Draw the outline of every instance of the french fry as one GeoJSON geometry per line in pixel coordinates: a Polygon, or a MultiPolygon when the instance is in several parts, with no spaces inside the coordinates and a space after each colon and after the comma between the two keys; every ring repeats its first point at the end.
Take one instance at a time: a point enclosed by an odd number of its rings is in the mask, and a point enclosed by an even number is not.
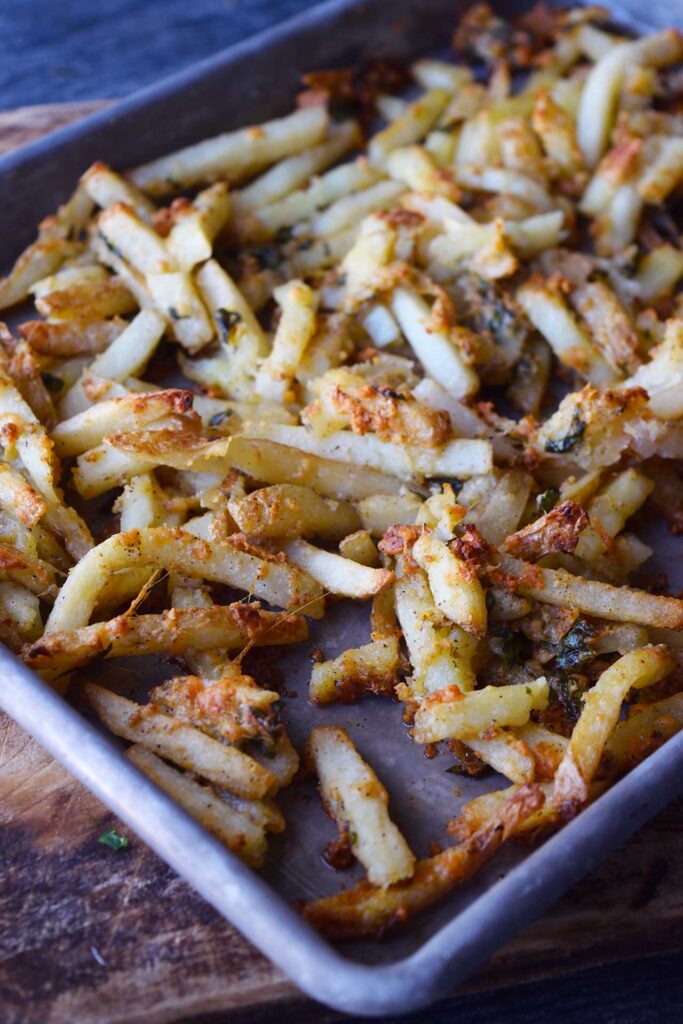
{"type": "Polygon", "coordinates": [[[324,240],[336,236],[350,228],[354,228],[366,217],[376,211],[392,206],[405,189],[401,182],[381,180],[365,189],[341,197],[323,211],[314,215],[310,223],[310,234],[324,240]]]}
{"type": "Polygon", "coordinates": [[[582,713],[571,737],[568,749],[556,772],[552,801],[565,817],[572,817],[587,800],[591,781],[598,767],[602,753],[608,738],[616,726],[623,701],[631,689],[638,689],[652,685],[668,675],[675,665],[664,647],[650,646],[623,656],[601,675],[596,685],[585,694],[582,713]]]}
{"type": "Polygon", "coordinates": [[[665,244],[656,247],[644,256],[638,268],[637,278],[640,295],[644,302],[651,302],[669,294],[683,274],[683,253],[679,250],[670,245],[665,244]]]}
{"type": "Polygon", "coordinates": [[[197,265],[211,258],[215,239],[225,225],[230,213],[230,201],[226,184],[219,182],[198,194],[190,205],[182,204],[176,214],[173,226],[166,239],[166,247],[181,271],[190,271],[197,265]]]}
{"type": "Polygon", "coordinates": [[[199,472],[224,474],[228,468],[225,460],[229,442],[228,437],[209,441],[192,430],[161,427],[105,436],[103,443],[79,456],[72,474],[73,485],[83,497],[93,497],[125,482],[140,473],[147,472],[158,466],[167,466],[199,472]]]}
{"type": "Polygon", "coordinates": [[[413,558],[427,574],[429,585],[437,605],[448,619],[467,632],[481,637],[486,633],[487,617],[485,595],[475,571],[464,561],[456,556],[445,543],[433,534],[423,533],[415,543],[412,550],[413,558]]]}
{"type": "Polygon", "coordinates": [[[85,173],[81,179],[81,185],[89,197],[102,209],[106,209],[119,203],[123,203],[134,210],[137,215],[144,221],[151,222],[155,209],[154,204],[128,181],[101,162],[95,162],[85,173]]]}
{"type": "MultiPolygon", "coordinates": [[[[264,646],[299,642],[308,635],[305,620],[298,615],[263,612],[255,605],[238,605],[201,607],[198,600],[197,605],[149,615],[122,615],[103,623],[46,633],[23,652],[24,662],[50,680],[55,680],[98,659],[164,653],[171,655],[183,655],[190,651],[210,651],[214,649],[240,650],[248,645],[264,646]]],[[[118,596],[126,599],[139,593],[140,576],[123,577],[124,588],[118,596]]],[[[99,598],[110,596],[108,585],[100,593],[99,598]]],[[[149,578],[149,570],[145,570],[144,579],[149,578]]]]}
{"type": "Polygon", "coordinates": [[[391,696],[395,687],[400,660],[399,644],[397,636],[389,636],[355,648],[348,649],[336,659],[315,664],[312,670],[309,691],[309,699],[313,704],[352,703],[367,693],[391,696]]]}
{"type": "Polygon", "coordinates": [[[19,473],[3,463],[0,467],[0,509],[7,514],[16,517],[25,525],[31,527],[37,525],[46,513],[46,504],[44,500],[24,479],[19,473]]]}
{"type": "Polygon", "coordinates": [[[89,320],[85,322],[77,320],[61,321],[51,323],[37,320],[27,321],[19,325],[18,330],[34,351],[44,355],[60,358],[85,355],[96,355],[104,351],[126,328],[126,322],[118,318],[103,320],[89,320]]]}
{"type": "Polygon", "coordinates": [[[612,621],[633,623],[676,630],[683,627],[683,602],[676,598],[649,594],[644,591],[628,587],[618,587],[577,576],[563,570],[546,569],[505,556],[500,562],[500,570],[516,582],[515,588],[518,593],[558,607],[573,607],[582,612],[612,621]]]}
{"type": "Polygon", "coordinates": [[[75,416],[61,422],[52,433],[57,454],[62,457],[80,454],[100,444],[107,435],[113,432],[140,429],[167,416],[186,415],[192,408],[192,396],[190,392],[177,389],[166,389],[123,398],[115,398],[99,402],[75,416]]]}
{"type": "Polygon", "coordinates": [[[363,565],[375,568],[381,563],[379,553],[369,531],[360,529],[349,534],[340,541],[339,552],[342,556],[363,565]]]}
{"type": "Polygon", "coordinates": [[[334,939],[352,939],[381,934],[391,925],[404,924],[415,914],[440,900],[479,869],[511,835],[518,831],[522,823],[543,806],[544,794],[539,786],[524,786],[518,788],[472,838],[456,846],[449,847],[433,857],[418,861],[412,879],[386,888],[377,887],[366,881],[339,894],[306,903],[303,909],[303,916],[323,934],[334,939]]]}
{"type": "Polygon", "coordinates": [[[417,743],[432,743],[448,738],[465,739],[469,736],[476,736],[491,726],[506,727],[524,726],[528,721],[532,711],[546,708],[548,701],[549,688],[546,678],[542,677],[527,684],[511,684],[503,687],[489,686],[463,694],[457,687],[438,692],[433,697],[427,697],[418,710],[415,719],[414,738],[417,743]]]}
{"type": "Polygon", "coordinates": [[[363,527],[375,537],[381,537],[395,524],[411,525],[415,523],[422,504],[421,500],[416,494],[410,493],[389,496],[382,494],[371,495],[360,499],[357,503],[357,507],[363,527]]]}
{"type": "Polygon", "coordinates": [[[9,274],[0,280],[0,309],[11,307],[23,301],[28,297],[30,288],[34,283],[57,270],[65,259],[77,251],[77,246],[65,238],[61,232],[41,232],[41,236],[20,255],[9,274]]]}
{"type": "Polygon", "coordinates": [[[137,744],[127,750],[127,755],[134,764],[177,803],[234,852],[252,866],[258,867],[262,862],[266,847],[264,826],[254,823],[250,816],[234,809],[227,801],[220,798],[210,787],[201,785],[191,777],[168,766],[163,760],[147,749],[137,744]]]}
{"type": "Polygon", "coordinates": [[[598,772],[601,777],[612,778],[628,771],[678,732],[683,724],[680,693],[672,698],[643,705],[636,705],[630,708],[627,718],[618,722],[606,743],[598,772]]]}
{"type": "Polygon", "coordinates": [[[323,107],[306,107],[287,116],[256,126],[222,134],[136,168],[129,176],[133,184],[151,196],[164,196],[185,188],[218,180],[236,182],[272,163],[320,142],[327,128],[327,115],[323,107]]]}
{"type": "Polygon", "coordinates": [[[151,528],[114,535],[94,548],[73,568],[58,597],[46,627],[46,633],[76,628],[87,623],[103,579],[110,572],[142,564],[161,567],[184,576],[197,577],[236,586],[281,607],[307,606],[307,614],[317,614],[322,589],[308,574],[275,558],[271,560],[240,549],[233,540],[208,544],[179,529],[151,528]]]}
{"type": "Polygon", "coordinates": [[[411,69],[414,79],[425,89],[445,89],[453,93],[457,92],[461,87],[472,81],[472,73],[469,68],[449,63],[445,61],[434,60],[425,58],[412,63],[411,69]]]}
{"type": "Polygon", "coordinates": [[[440,194],[454,200],[459,199],[460,191],[453,181],[441,170],[436,161],[425,147],[414,145],[400,147],[392,150],[386,160],[386,169],[391,177],[402,182],[412,190],[440,194]]]}
{"type": "Polygon", "coordinates": [[[348,736],[342,729],[332,726],[314,728],[307,742],[307,753],[319,778],[322,799],[343,835],[348,835],[352,852],[366,868],[369,881],[375,885],[386,886],[412,876],[415,864],[415,859],[405,840],[387,813],[388,795],[375,773],[357,752],[348,736]]]}
{"type": "Polygon", "coordinates": [[[512,533],[516,530],[525,508],[531,491],[532,478],[522,470],[513,469],[500,475],[497,479],[489,478],[483,490],[479,485],[480,480],[476,478],[465,484],[458,496],[459,503],[468,508],[467,521],[473,523],[486,540],[495,545],[499,545],[512,533]]]}
{"type": "Polygon", "coordinates": [[[256,391],[264,397],[274,400],[286,400],[290,392],[291,384],[302,357],[316,330],[316,295],[303,281],[291,281],[275,290],[274,296],[281,308],[281,317],[274,337],[271,351],[261,366],[255,382],[256,391]]]}
{"type": "Polygon", "coordinates": [[[370,140],[368,147],[368,157],[372,166],[384,168],[389,154],[398,147],[409,145],[418,141],[425,135],[436,121],[446,106],[450,98],[449,93],[444,89],[437,88],[429,90],[412,103],[404,113],[370,140]]]}
{"type": "Polygon", "coordinates": [[[228,449],[228,458],[233,467],[248,474],[254,480],[271,484],[284,484],[289,482],[309,487],[324,497],[341,500],[361,499],[378,494],[387,495],[396,494],[401,488],[400,482],[393,477],[375,471],[315,455],[275,441],[255,439],[239,436],[231,439],[228,449]]]}
{"type": "Polygon", "coordinates": [[[515,784],[531,783],[535,780],[536,765],[533,753],[528,746],[511,730],[498,728],[486,730],[485,738],[473,737],[467,738],[467,745],[483,762],[515,784]]]}
{"type": "Polygon", "coordinates": [[[404,288],[394,290],[390,305],[403,333],[428,374],[438,380],[446,390],[458,397],[467,397],[478,389],[478,380],[475,373],[465,360],[448,333],[432,322],[431,312],[426,302],[416,294],[404,288]]]}
{"type": "Polygon", "coordinates": [[[13,650],[18,650],[23,642],[35,640],[42,631],[42,622],[39,597],[26,587],[10,580],[3,580],[0,584],[0,621],[4,622],[8,620],[11,624],[11,630],[17,630],[18,636],[12,637],[11,631],[3,642],[7,643],[11,638],[13,642],[8,644],[13,650]]]}
{"type": "Polygon", "coordinates": [[[160,712],[149,706],[141,706],[100,686],[88,682],[83,688],[84,695],[109,730],[127,740],[138,743],[187,770],[191,771],[239,796],[250,798],[259,798],[265,795],[274,781],[271,774],[246,754],[234,747],[219,743],[199,730],[174,720],[172,716],[160,712]]]}
{"type": "Polygon", "coordinates": [[[261,209],[275,203],[305,185],[312,176],[327,168],[360,142],[361,136],[357,122],[351,120],[330,128],[326,139],[316,146],[285,159],[271,168],[232,197],[233,209],[238,217],[253,213],[258,217],[261,209]]]}
{"type": "Polygon", "coordinates": [[[235,283],[217,262],[210,260],[196,273],[196,281],[202,298],[207,308],[220,326],[220,353],[216,356],[181,360],[181,367],[188,378],[209,387],[218,387],[229,397],[252,399],[253,387],[259,361],[266,356],[268,349],[266,338],[254,314],[235,283]]]}
{"type": "Polygon", "coordinates": [[[379,175],[363,161],[353,161],[333,169],[313,180],[306,189],[293,192],[279,200],[262,207],[258,212],[258,226],[268,234],[274,234],[280,229],[311,218],[317,211],[331,205],[346,195],[364,190],[377,182],[379,175]]]}
{"type": "Polygon", "coordinates": [[[654,488],[654,483],[643,474],[632,468],[621,473],[602,489],[591,499],[587,510],[591,526],[583,532],[575,549],[576,556],[589,562],[598,558],[607,551],[610,539],[615,537],[624,527],[628,518],[634,514],[644,503],[654,488]]]}
{"type": "Polygon", "coordinates": [[[317,438],[302,427],[289,427],[276,424],[263,423],[245,427],[244,435],[255,439],[275,441],[327,459],[351,463],[384,473],[394,475],[408,481],[419,475],[438,477],[466,477],[486,472],[491,468],[492,456],[489,442],[482,440],[454,440],[441,448],[433,450],[381,441],[371,436],[361,437],[347,431],[341,431],[324,438],[317,438]]]}
{"type": "Polygon", "coordinates": [[[0,543],[0,579],[9,580],[21,585],[36,595],[52,599],[56,594],[55,575],[54,569],[50,564],[26,555],[11,544],[0,543]]]}
{"type": "Polygon", "coordinates": [[[198,352],[214,338],[215,329],[191,275],[186,270],[177,272],[147,273],[146,283],[155,306],[168,320],[174,336],[188,353],[198,352]]]}
{"type": "Polygon", "coordinates": [[[373,596],[391,584],[395,578],[390,570],[369,568],[330,552],[315,547],[303,539],[287,540],[283,547],[290,562],[304,570],[307,575],[321,584],[324,589],[341,596],[363,599],[373,596]]]}
{"type": "Polygon", "coordinates": [[[428,252],[432,274],[437,280],[447,279],[465,267],[486,279],[495,280],[513,274],[518,266],[518,261],[507,243],[504,222],[498,219],[482,226],[476,223],[464,224],[459,221],[448,220],[444,222],[445,232],[432,240],[428,252]]]}
{"type": "Polygon", "coordinates": [[[413,674],[403,695],[418,700],[422,694],[439,692],[454,684],[464,691],[471,690],[477,681],[471,664],[476,642],[456,626],[446,622],[436,606],[429,588],[426,575],[420,571],[401,576],[395,584],[395,602],[396,614],[407,645],[413,674]]]}
{"type": "Polygon", "coordinates": [[[683,319],[676,318],[667,321],[662,342],[651,354],[651,360],[641,365],[626,383],[629,386],[644,387],[648,393],[650,409],[661,419],[676,419],[683,415],[683,407],[679,398],[681,381],[683,380],[683,319]]]}
{"type": "Polygon", "coordinates": [[[585,331],[572,315],[560,293],[552,289],[541,278],[532,278],[518,290],[516,296],[527,316],[547,341],[561,362],[577,371],[597,386],[610,384],[619,376],[605,361],[595,348],[585,331]]]}
{"type": "MultiPolygon", "coordinates": [[[[126,329],[91,363],[88,369],[89,375],[116,381],[124,381],[144,369],[160,341],[165,329],[165,322],[156,312],[146,309],[137,314],[126,329]]],[[[83,377],[67,393],[59,408],[63,417],[70,417],[82,411],[91,404],[86,395],[83,377]]]]}
{"type": "Polygon", "coordinates": [[[351,505],[323,498],[307,487],[291,484],[280,484],[258,490],[228,503],[229,510],[241,531],[253,536],[286,538],[316,535],[334,541],[346,536],[360,526],[360,518],[351,505]]]}

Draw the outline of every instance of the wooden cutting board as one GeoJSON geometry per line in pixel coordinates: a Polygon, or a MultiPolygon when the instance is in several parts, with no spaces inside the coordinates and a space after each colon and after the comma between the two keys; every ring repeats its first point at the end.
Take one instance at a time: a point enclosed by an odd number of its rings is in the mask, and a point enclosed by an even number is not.
{"type": "MultiPolygon", "coordinates": [[[[202,1014],[234,1024],[272,1024],[276,1019],[321,1024],[338,1016],[308,1000],[134,836],[127,851],[114,852],[98,842],[99,835],[110,827],[128,831],[9,719],[0,716],[0,1023],[11,1024],[159,1024],[202,1014]]],[[[557,904],[549,914],[526,929],[459,991],[473,992],[556,975],[584,967],[683,948],[683,801],[671,806],[557,904]]],[[[4,152],[96,109],[100,102],[29,108],[0,114],[0,152],[4,152]]]]}

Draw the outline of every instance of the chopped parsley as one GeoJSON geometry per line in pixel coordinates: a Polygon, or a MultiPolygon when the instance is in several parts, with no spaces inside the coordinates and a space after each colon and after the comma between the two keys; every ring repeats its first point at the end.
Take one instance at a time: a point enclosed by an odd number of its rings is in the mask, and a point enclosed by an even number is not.
{"type": "Polygon", "coordinates": [[[220,308],[215,313],[216,320],[225,338],[229,335],[232,328],[236,326],[242,321],[242,317],[240,313],[236,311],[224,308],[220,308]]]}
{"type": "Polygon", "coordinates": [[[545,445],[545,450],[550,453],[563,454],[573,450],[581,443],[586,428],[586,424],[581,418],[578,412],[575,411],[569,433],[562,438],[555,440],[548,440],[545,445]]]}
{"type": "Polygon", "coordinates": [[[595,657],[595,653],[590,642],[596,634],[596,627],[584,619],[578,619],[557,645],[547,645],[555,653],[555,671],[549,675],[552,696],[562,707],[569,718],[573,721],[579,720],[583,705],[583,695],[588,681],[580,673],[583,667],[595,657]]]}
{"type": "Polygon", "coordinates": [[[554,488],[550,488],[537,496],[536,501],[536,508],[539,513],[545,514],[551,511],[555,506],[559,498],[559,491],[554,488]]]}
{"type": "Polygon", "coordinates": [[[129,842],[128,838],[116,832],[114,829],[110,829],[99,836],[98,842],[115,851],[120,851],[127,848],[129,846],[129,842]]]}
{"type": "Polygon", "coordinates": [[[554,645],[556,666],[559,671],[569,674],[579,669],[596,656],[590,642],[596,636],[596,627],[584,619],[579,619],[564,636],[558,645],[554,645]]]}
{"type": "Polygon", "coordinates": [[[41,379],[47,391],[51,393],[58,393],[64,388],[64,382],[62,378],[49,372],[41,372],[41,379]]]}
{"type": "Polygon", "coordinates": [[[100,231],[98,231],[98,235],[106,247],[112,254],[121,259],[123,259],[123,255],[119,249],[100,231]]]}
{"type": "Polygon", "coordinates": [[[258,263],[261,269],[276,269],[281,265],[282,255],[279,246],[271,243],[250,250],[250,254],[258,263]]]}
{"type": "Polygon", "coordinates": [[[583,698],[586,685],[585,680],[580,676],[551,676],[550,680],[551,694],[555,701],[559,703],[571,721],[576,722],[580,717],[583,707],[583,698]]]}
{"type": "Polygon", "coordinates": [[[348,100],[338,96],[331,96],[328,101],[327,108],[330,118],[337,123],[346,121],[354,117],[356,113],[353,103],[348,100]]]}
{"type": "Polygon", "coordinates": [[[174,306],[168,306],[168,312],[171,319],[174,322],[190,318],[186,315],[180,314],[174,306]]]}
{"type": "Polygon", "coordinates": [[[523,638],[520,633],[502,625],[492,624],[490,629],[494,633],[489,640],[490,649],[504,662],[505,666],[509,668],[523,660],[522,655],[522,644],[523,638]]]}

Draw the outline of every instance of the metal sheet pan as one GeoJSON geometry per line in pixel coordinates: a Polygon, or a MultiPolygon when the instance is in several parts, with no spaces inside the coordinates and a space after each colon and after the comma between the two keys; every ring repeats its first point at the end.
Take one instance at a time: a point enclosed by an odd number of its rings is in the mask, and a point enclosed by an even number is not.
{"type": "MultiPolygon", "coordinates": [[[[526,923],[538,914],[683,788],[683,733],[674,738],[538,850],[504,849],[481,874],[401,935],[384,943],[367,943],[332,949],[288,906],[291,898],[321,894],[339,888],[342,879],[324,866],[319,855],[332,830],[310,788],[296,786],[282,796],[289,829],[274,841],[265,871],[257,876],[201,828],[122,756],[120,747],[0,647],[0,705],[254,943],[312,997],[346,1012],[370,1014],[409,1011],[443,996],[526,923]]],[[[366,55],[388,54],[406,58],[438,48],[447,41],[462,5],[448,0],[367,0],[363,3],[333,0],[94,116],[0,160],[0,183],[7,198],[0,216],[0,264],[7,264],[32,237],[37,221],[67,196],[79,174],[96,158],[122,168],[216,132],[286,111],[301,73],[313,67],[340,65],[366,55]]],[[[285,699],[285,720],[295,744],[300,742],[314,722],[334,721],[346,726],[389,788],[394,816],[418,854],[424,855],[429,839],[444,839],[443,826],[465,799],[503,784],[499,777],[467,781],[446,773],[444,759],[427,760],[401,729],[399,705],[373,698],[351,707],[311,708],[305,698],[312,648],[322,646],[328,658],[364,638],[368,613],[340,606],[313,630],[309,645],[279,662],[297,699],[285,699]]],[[[140,661],[120,679],[112,666],[114,686],[138,690],[158,680],[159,666],[140,661]]],[[[615,17],[640,29],[669,24],[672,11],[649,6],[647,15],[616,6],[615,17]]],[[[498,8],[511,13],[523,5],[508,1],[498,8]]]]}

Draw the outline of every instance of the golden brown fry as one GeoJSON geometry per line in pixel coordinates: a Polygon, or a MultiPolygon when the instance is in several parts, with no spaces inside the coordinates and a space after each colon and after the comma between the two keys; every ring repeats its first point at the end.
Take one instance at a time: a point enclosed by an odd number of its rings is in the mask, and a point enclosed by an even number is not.
{"type": "Polygon", "coordinates": [[[683,627],[683,600],[672,597],[650,594],[645,591],[625,586],[619,587],[573,575],[563,570],[552,570],[504,556],[498,571],[494,570],[491,576],[494,580],[500,575],[501,581],[512,591],[558,607],[573,607],[587,614],[613,621],[639,623],[643,625],[679,630],[683,627]]]}
{"type": "Polygon", "coordinates": [[[275,777],[246,754],[235,747],[219,742],[196,728],[159,711],[152,705],[140,705],[102,687],[89,683],[82,688],[85,697],[111,732],[127,740],[138,743],[169,760],[238,796],[256,798],[264,797],[275,781],[275,777]]]}
{"type": "Polygon", "coordinates": [[[342,703],[352,703],[367,693],[391,696],[396,685],[400,658],[398,636],[377,639],[360,647],[346,650],[334,660],[314,664],[310,680],[309,699],[313,704],[342,703]]]}
{"type": "Polygon", "coordinates": [[[450,891],[473,875],[519,827],[531,815],[544,805],[543,789],[536,785],[520,786],[513,795],[479,832],[463,843],[417,863],[413,877],[408,881],[381,888],[364,881],[341,893],[304,904],[302,911],[305,918],[324,935],[332,939],[347,940],[384,934],[387,930],[407,924],[415,914],[445,897],[450,891]]]}
{"type": "Polygon", "coordinates": [[[239,650],[251,644],[258,646],[300,642],[307,637],[306,620],[300,615],[261,611],[259,605],[238,603],[227,606],[174,609],[157,614],[131,616],[124,614],[108,621],[77,629],[47,633],[34,644],[25,649],[22,656],[27,665],[51,678],[86,666],[96,659],[159,653],[178,656],[189,650],[209,650],[216,648],[239,650]]]}
{"type": "Polygon", "coordinates": [[[649,686],[666,677],[675,666],[665,647],[651,646],[625,654],[600,676],[597,684],[585,693],[583,710],[571,737],[569,746],[555,776],[552,802],[561,812],[565,818],[573,816],[588,799],[590,784],[598,768],[602,753],[609,736],[616,726],[623,702],[630,690],[649,686]]]}
{"type": "Polygon", "coordinates": [[[26,321],[18,326],[19,334],[26,340],[33,350],[43,355],[66,359],[74,356],[98,354],[106,349],[123,331],[127,325],[124,320],[116,317],[111,319],[93,320],[72,320],[53,322],[38,320],[26,321]]]}
{"type": "Polygon", "coordinates": [[[134,745],[126,752],[129,759],[167,794],[234,852],[255,868],[261,865],[266,848],[264,825],[256,821],[247,813],[242,813],[215,792],[212,787],[199,784],[192,776],[171,768],[160,758],[140,745],[134,745]]]}
{"type": "Polygon", "coordinates": [[[15,547],[9,544],[0,543],[0,578],[14,581],[24,586],[34,594],[47,598],[54,598],[57,593],[57,587],[55,583],[56,575],[51,565],[38,559],[33,559],[24,554],[15,547]]]}

